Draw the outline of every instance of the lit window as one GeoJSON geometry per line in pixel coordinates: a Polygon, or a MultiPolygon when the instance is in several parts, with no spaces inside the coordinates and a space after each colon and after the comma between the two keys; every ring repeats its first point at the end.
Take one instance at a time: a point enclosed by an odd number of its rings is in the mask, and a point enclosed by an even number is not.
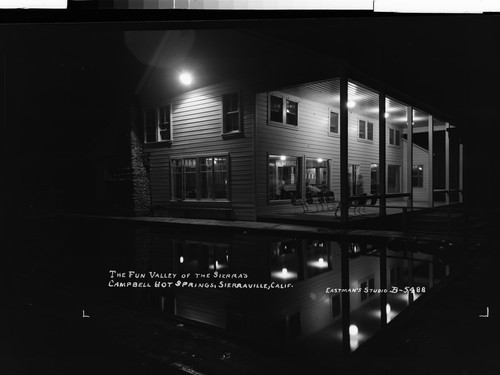
{"type": "Polygon", "coordinates": [[[293,125],[297,125],[298,121],[298,103],[294,101],[287,99],[286,102],[286,124],[293,125]]]}
{"type": "Polygon", "coordinates": [[[298,102],[290,99],[285,99],[282,97],[275,95],[270,95],[269,98],[270,103],[269,104],[270,111],[269,115],[270,121],[278,123],[284,123],[288,125],[298,125],[298,102]]]}
{"type": "Polygon", "coordinates": [[[415,187],[421,188],[424,186],[423,183],[423,165],[419,164],[421,165],[413,165],[412,172],[412,186],[415,187]]]}
{"type": "Polygon", "coordinates": [[[379,169],[378,164],[374,163],[371,164],[370,183],[370,193],[373,194],[379,193],[379,169]]]}
{"type": "Polygon", "coordinates": [[[268,170],[269,181],[268,179],[269,192],[268,196],[269,200],[274,200],[291,199],[292,194],[297,198],[301,197],[300,186],[300,173],[299,168],[300,162],[300,158],[282,155],[269,155],[268,165],[269,171],[268,170]]]}
{"type": "Polygon", "coordinates": [[[330,110],[329,125],[329,132],[331,133],[338,134],[339,132],[339,114],[335,112],[331,111],[330,110]]]}
{"type": "Polygon", "coordinates": [[[223,133],[239,132],[241,130],[240,125],[240,112],[239,93],[231,93],[223,95],[223,133]]]}
{"type": "Polygon", "coordinates": [[[205,200],[228,199],[228,156],[211,156],[209,157],[175,159],[171,159],[172,190],[172,198],[178,200],[205,200]]]}

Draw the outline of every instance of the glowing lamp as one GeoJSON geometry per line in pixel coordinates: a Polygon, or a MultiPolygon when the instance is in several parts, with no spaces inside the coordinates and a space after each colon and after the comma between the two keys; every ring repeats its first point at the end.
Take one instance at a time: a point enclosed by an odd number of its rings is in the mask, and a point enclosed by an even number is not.
{"type": "Polygon", "coordinates": [[[351,100],[350,99],[347,103],[347,108],[354,108],[356,104],[357,103],[351,100]]]}
{"type": "Polygon", "coordinates": [[[191,84],[193,79],[191,74],[186,72],[184,72],[180,74],[179,78],[182,84],[186,85],[190,85],[191,84]]]}

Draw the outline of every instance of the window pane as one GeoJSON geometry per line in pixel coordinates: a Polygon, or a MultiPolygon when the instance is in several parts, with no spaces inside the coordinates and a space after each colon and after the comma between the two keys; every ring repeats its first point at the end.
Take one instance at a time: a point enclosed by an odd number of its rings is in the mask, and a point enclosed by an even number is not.
{"type": "Polygon", "coordinates": [[[359,128],[358,135],[359,133],[359,138],[364,139],[365,139],[366,126],[366,122],[363,120],[359,120],[359,128]]]}
{"type": "Polygon", "coordinates": [[[229,132],[236,131],[240,130],[240,124],[239,97],[238,93],[232,93],[230,94],[224,94],[223,99],[224,127],[223,132],[229,132]]]}
{"type": "Polygon", "coordinates": [[[160,108],[159,115],[159,126],[160,140],[165,141],[165,140],[169,140],[171,139],[170,130],[171,121],[170,120],[170,106],[165,106],[160,108]]]}
{"type": "Polygon", "coordinates": [[[423,165],[414,165],[412,169],[412,183],[413,187],[423,187],[423,165]]]}
{"type": "Polygon", "coordinates": [[[227,187],[228,183],[228,165],[226,156],[221,156],[217,157],[214,157],[213,161],[214,163],[214,183],[213,187],[215,198],[220,199],[228,198],[228,191],[227,187]]]}
{"type": "Polygon", "coordinates": [[[367,139],[369,140],[373,140],[373,123],[369,122],[367,124],[367,139]]]}
{"type": "Polygon", "coordinates": [[[389,132],[389,144],[394,145],[394,129],[391,129],[390,127],[389,132]]]}
{"type": "Polygon", "coordinates": [[[156,118],[156,109],[150,109],[146,111],[145,112],[145,142],[156,142],[156,125],[157,127],[156,118]]]}
{"type": "Polygon", "coordinates": [[[182,188],[183,184],[182,183],[182,160],[179,159],[175,160],[175,159],[171,161],[172,179],[172,197],[175,199],[183,199],[182,188]]]}
{"type": "Polygon", "coordinates": [[[184,159],[183,171],[184,173],[184,184],[185,188],[184,191],[186,199],[196,199],[197,195],[196,194],[196,161],[195,157],[190,159],[184,159]]]}
{"type": "Polygon", "coordinates": [[[272,95],[270,97],[270,120],[273,121],[279,122],[283,122],[283,100],[281,97],[277,97],[272,95]]]}
{"type": "Polygon", "coordinates": [[[388,165],[388,193],[399,193],[400,191],[400,166],[398,165],[388,165]]]}
{"type": "Polygon", "coordinates": [[[330,132],[338,134],[338,130],[339,126],[338,121],[338,113],[334,112],[330,112],[330,132]]]}
{"type": "Polygon", "coordinates": [[[292,125],[297,125],[298,121],[298,103],[287,99],[286,104],[286,123],[292,125]]]}
{"type": "Polygon", "coordinates": [[[372,163],[374,164],[371,164],[370,186],[370,194],[374,194],[379,192],[379,183],[378,178],[379,180],[378,168],[378,164],[372,163]]]}
{"type": "Polygon", "coordinates": [[[400,143],[400,132],[401,131],[397,130],[395,132],[395,145],[398,145],[399,147],[400,143]]]}
{"type": "Polygon", "coordinates": [[[301,196],[300,188],[299,169],[299,162],[300,158],[294,158],[296,157],[271,155],[269,158],[268,176],[269,196],[269,200],[290,199],[292,193],[297,197],[301,196]]]}
{"type": "Polygon", "coordinates": [[[313,195],[319,191],[324,191],[328,190],[328,163],[326,159],[317,159],[308,158],[306,161],[306,170],[305,174],[306,182],[306,193],[309,192],[313,193],[313,195]]]}
{"type": "Polygon", "coordinates": [[[214,199],[213,186],[213,157],[204,157],[200,159],[200,190],[201,188],[200,194],[200,198],[209,199],[214,199]]]}

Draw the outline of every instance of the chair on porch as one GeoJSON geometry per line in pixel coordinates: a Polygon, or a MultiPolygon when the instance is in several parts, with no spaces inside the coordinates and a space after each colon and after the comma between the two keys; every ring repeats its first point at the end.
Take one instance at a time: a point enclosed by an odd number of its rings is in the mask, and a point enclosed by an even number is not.
{"type": "Polygon", "coordinates": [[[304,213],[307,212],[309,212],[309,208],[306,201],[302,199],[297,199],[294,192],[290,192],[290,196],[292,205],[297,206],[299,206],[299,204],[302,208],[304,213]]]}
{"type": "Polygon", "coordinates": [[[330,205],[331,206],[331,210],[334,210],[335,208],[335,195],[333,191],[327,190],[325,193],[325,200],[327,208],[327,210],[330,209],[330,205]]]}
{"type": "Polygon", "coordinates": [[[367,194],[365,193],[362,194],[352,201],[353,213],[356,214],[356,209],[358,210],[358,214],[361,214],[361,208],[365,208],[368,198],[367,194]]]}

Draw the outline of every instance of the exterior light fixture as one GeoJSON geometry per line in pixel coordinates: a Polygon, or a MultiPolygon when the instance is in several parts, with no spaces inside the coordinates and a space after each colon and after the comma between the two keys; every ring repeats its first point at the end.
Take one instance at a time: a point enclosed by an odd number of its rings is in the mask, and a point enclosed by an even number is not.
{"type": "Polygon", "coordinates": [[[386,111],[384,114],[384,118],[388,118],[389,116],[389,115],[386,111]]]}
{"type": "Polygon", "coordinates": [[[283,268],[282,271],[283,275],[286,275],[288,272],[287,268],[283,268]]]}
{"type": "Polygon", "coordinates": [[[190,85],[191,84],[193,79],[191,74],[187,72],[184,72],[180,74],[179,78],[182,84],[186,85],[190,85]]]}
{"type": "Polygon", "coordinates": [[[286,156],[282,155],[280,158],[280,160],[284,161],[285,159],[286,161],[286,156]]]}
{"type": "Polygon", "coordinates": [[[351,100],[350,99],[347,103],[347,108],[351,108],[355,107],[356,104],[357,103],[351,100]]]}
{"type": "Polygon", "coordinates": [[[319,163],[323,162],[323,159],[322,158],[318,158],[317,160],[319,163]]]}

